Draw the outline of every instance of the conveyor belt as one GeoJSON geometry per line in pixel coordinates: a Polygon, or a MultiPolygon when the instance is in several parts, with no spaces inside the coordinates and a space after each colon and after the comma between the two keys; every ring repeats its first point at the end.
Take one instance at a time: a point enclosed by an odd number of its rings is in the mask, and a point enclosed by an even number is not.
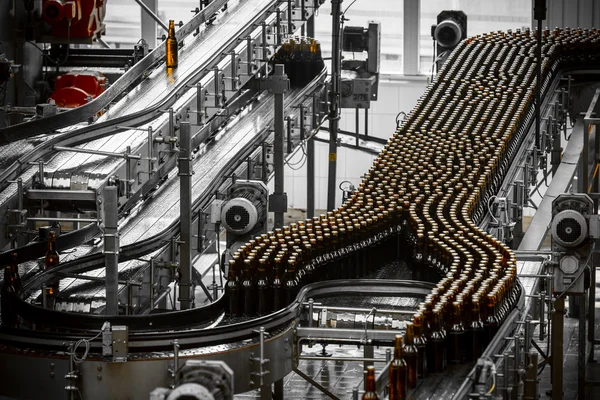
{"type": "MultiPolygon", "coordinates": [[[[128,145],[134,153],[140,151],[147,141],[147,135],[140,130],[125,130],[117,127],[141,125],[146,130],[150,125],[156,133],[158,127],[165,124],[167,117],[161,110],[171,107],[176,111],[187,105],[196,92],[189,87],[222,59],[222,53],[237,46],[237,37],[255,30],[251,22],[265,19],[276,0],[253,0],[244,2],[231,1],[227,11],[210,26],[202,30],[200,35],[187,37],[181,53],[179,67],[175,72],[168,74],[163,63],[158,67],[137,87],[95,123],[91,125],[74,125],[62,130],[62,134],[20,141],[3,147],[0,151],[7,153],[7,159],[13,160],[18,156],[18,162],[5,162],[6,168],[0,170],[0,209],[7,209],[17,194],[17,184],[8,182],[21,178],[27,188],[38,169],[34,166],[29,166],[28,162],[46,159],[48,163],[45,167],[46,185],[67,190],[71,185],[71,176],[90,177],[88,187],[93,189],[105,183],[108,176],[124,166],[123,160],[79,153],[53,151],[51,146],[83,143],[84,148],[90,150],[112,150],[123,153],[128,145]]],[[[131,200],[136,201],[140,192],[150,190],[156,183],[147,184],[163,174],[161,170],[153,179],[148,179],[131,200]]],[[[5,261],[2,254],[0,258],[5,261]]]]}

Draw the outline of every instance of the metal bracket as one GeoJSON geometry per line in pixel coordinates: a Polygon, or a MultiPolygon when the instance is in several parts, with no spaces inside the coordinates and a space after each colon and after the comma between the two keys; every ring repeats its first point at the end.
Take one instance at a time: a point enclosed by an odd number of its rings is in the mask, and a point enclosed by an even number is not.
{"type": "Polygon", "coordinates": [[[259,357],[253,357],[254,353],[251,353],[250,358],[250,364],[257,362],[259,367],[259,372],[250,372],[250,385],[258,384],[259,388],[264,386],[264,376],[268,375],[270,371],[264,369],[264,365],[270,362],[270,360],[265,358],[265,337],[269,335],[265,330],[263,326],[258,330],[253,330],[253,332],[259,334],[259,357]],[[253,381],[253,377],[259,377],[259,382],[253,381]]]}

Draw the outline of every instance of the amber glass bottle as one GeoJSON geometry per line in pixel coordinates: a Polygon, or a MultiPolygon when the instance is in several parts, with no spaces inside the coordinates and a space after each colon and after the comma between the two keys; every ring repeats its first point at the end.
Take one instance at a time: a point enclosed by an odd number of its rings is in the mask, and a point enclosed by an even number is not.
{"type": "Polygon", "coordinates": [[[229,315],[234,317],[239,316],[242,314],[241,310],[240,283],[236,269],[236,260],[232,259],[229,262],[228,278],[225,287],[225,295],[227,299],[227,312],[229,315]]]}
{"type": "Polygon", "coordinates": [[[406,325],[406,330],[404,344],[404,350],[403,348],[404,356],[408,368],[407,383],[407,388],[412,389],[416,387],[417,383],[418,355],[418,350],[415,344],[414,339],[414,327],[413,323],[409,322],[406,325]]]}
{"type": "Polygon", "coordinates": [[[268,279],[266,271],[266,259],[263,258],[259,260],[258,274],[257,289],[258,299],[257,310],[259,315],[265,315],[271,313],[272,301],[272,288],[268,279]]]}
{"type": "Polygon", "coordinates": [[[464,340],[465,332],[462,320],[462,303],[458,302],[452,302],[452,314],[451,318],[452,322],[447,332],[447,340],[448,362],[451,363],[461,363],[463,359],[465,343],[464,340]]]}
{"type": "Polygon", "coordinates": [[[408,368],[407,363],[404,357],[403,340],[401,335],[396,335],[394,345],[394,357],[389,369],[389,400],[402,400],[406,399],[407,388],[408,368]]]}
{"type": "Polygon", "coordinates": [[[178,64],[178,43],[175,34],[175,25],[174,20],[170,20],[169,23],[168,35],[166,41],[166,62],[167,68],[177,68],[178,64]]]}
{"type": "Polygon", "coordinates": [[[422,380],[425,376],[425,372],[427,369],[427,363],[426,352],[427,340],[424,333],[423,328],[423,324],[424,320],[422,314],[418,313],[413,316],[414,343],[418,351],[417,368],[417,378],[422,380]]]}
{"type": "Polygon", "coordinates": [[[367,366],[367,374],[365,380],[365,388],[364,386],[365,391],[362,397],[362,400],[379,400],[376,390],[375,370],[373,366],[367,366]]]}
{"type": "Polygon", "coordinates": [[[250,317],[256,315],[256,282],[252,279],[251,264],[251,259],[245,259],[244,262],[243,280],[241,285],[243,294],[243,308],[244,306],[243,314],[250,317]]]}
{"type": "Polygon", "coordinates": [[[483,323],[480,316],[480,303],[478,297],[474,297],[471,304],[471,313],[469,321],[465,331],[465,341],[466,345],[465,350],[465,358],[469,361],[477,360],[482,355],[483,333],[483,323]]]}

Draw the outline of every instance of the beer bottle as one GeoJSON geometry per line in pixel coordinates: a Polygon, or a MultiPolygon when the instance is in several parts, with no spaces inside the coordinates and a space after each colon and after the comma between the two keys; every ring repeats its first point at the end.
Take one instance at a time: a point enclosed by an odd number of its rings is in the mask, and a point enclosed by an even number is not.
{"type": "Polygon", "coordinates": [[[403,352],[404,352],[404,357],[408,368],[407,383],[407,388],[412,389],[416,387],[417,383],[418,355],[418,350],[414,342],[414,327],[413,323],[409,322],[406,325],[406,329],[403,352]]]}
{"type": "Polygon", "coordinates": [[[295,258],[289,258],[285,275],[285,297],[284,306],[291,304],[295,299],[299,289],[299,284],[296,275],[296,262],[295,258]]]}
{"type": "Polygon", "coordinates": [[[379,400],[376,390],[375,370],[373,366],[367,366],[367,374],[365,380],[365,391],[362,397],[362,400],[379,400]]]}
{"type": "Polygon", "coordinates": [[[177,68],[178,64],[178,43],[175,34],[175,25],[174,20],[170,20],[169,23],[168,35],[166,41],[166,64],[167,68],[177,68]]]}
{"type": "Polygon", "coordinates": [[[422,380],[425,376],[425,372],[427,369],[426,356],[426,352],[427,340],[424,333],[423,328],[424,319],[422,313],[418,313],[413,316],[413,321],[414,343],[416,347],[418,352],[417,365],[417,378],[422,380]]]}
{"type": "Polygon", "coordinates": [[[323,70],[325,66],[324,61],[322,55],[320,42],[313,40],[311,44],[311,61],[312,69],[311,77],[315,77],[317,75],[323,70]]]}
{"type": "MultiPolygon", "coordinates": [[[[49,234],[48,247],[45,257],[45,263],[44,265],[46,270],[50,269],[58,265],[60,260],[59,255],[55,248],[55,233],[51,231],[49,234]]],[[[58,281],[50,283],[47,287],[47,294],[51,296],[58,292],[59,282],[58,281]]]]}
{"type": "Polygon", "coordinates": [[[278,311],[286,306],[283,302],[285,298],[284,285],[281,280],[281,275],[282,271],[281,264],[281,260],[278,256],[275,259],[275,266],[273,272],[274,275],[272,284],[273,306],[273,311],[278,311]]]}
{"type": "Polygon", "coordinates": [[[450,324],[450,328],[447,333],[447,340],[448,362],[451,363],[461,363],[463,359],[464,349],[465,344],[464,339],[465,334],[464,327],[462,320],[462,304],[456,301],[452,303],[452,323],[450,324]]]}
{"type": "Polygon", "coordinates": [[[389,400],[402,400],[406,399],[407,389],[408,365],[404,357],[403,340],[401,335],[396,335],[394,345],[394,357],[389,368],[389,400]]]}
{"type": "Polygon", "coordinates": [[[22,287],[22,283],[20,275],[18,269],[19,264],[18,261],[18,256],[16,252],[12,252],[11,255],[11,272],[13,279],[13,285],[16,292],[18,293],[22,287]]]}
{"type": "Polygon", "coordinates": [[[251,317],[256,314],[256,283],[253,281],[251,273],[251,259],[244,259],[244,269],[243,273],[244,277],[243,281],[241,285],[243,294],[244,309],[243,314],[246,316],[251,317]]]}
{"type": "Polygon", "coordinates": [[[265,315],[271,312],[272,301],[271,288],[266,272],[266,261],[263,257],[259,260],[258,275],[257,287],[258,299],[258,315],[265,315]]]}
{"type": "Polygon", "coordinates": [[[16,293],[13,284],[13,279],[10,265],[4,267],[4,279],[0,294],[0,308],[2,323],[3,326],[12,327],[16,327],[18,322],[18,317],[16,311],[16,307],[15,303],[16,297],[16,293]]]}
{"type": "Polygon", "coordinates": [[[227,308],[226,312],[233,317],[242,315],[241,310],[240,281],[237,275],[236,266],[236,260],[232,259],[229,262],[229,266],[227,282],[225,286],[225,295],[227,299],[227,303],[226,304],[227,308]]]}
{"type": "Polygon", "coordinates": [[[465,356],[467,361],[477,360],[481,355],[483,350],[482,346],[483,342],[483,323],[480,316],[480,303],[479,299],[476,295],[472,300],[471,305],[471,313],[469,323],[465,330],[465,341],[466,345],[465,350],[465,356]]]}
{"type": "Polygon", "coordinates": [[[446,361],[445,333],[442,326],[441,317],[441,309],[438,307],[434,307],[434,310],[428,313],[430,319],[429,326],[429,335],[427,339],[427,347],[426,351],[427,355],[427,367],[429,372],[442,372],[445,367],[446,361]]]}

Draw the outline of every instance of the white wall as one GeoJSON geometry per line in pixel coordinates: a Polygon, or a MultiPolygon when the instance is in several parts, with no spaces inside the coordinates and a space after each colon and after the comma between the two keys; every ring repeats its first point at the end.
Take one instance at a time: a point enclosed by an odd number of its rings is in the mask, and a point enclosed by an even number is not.
{"type": "MultiPolygon", "coordinates": [[[[419,77],[409,80],[387,76],[382,78],[379,87],[379,100],[371,104],[369,112],[369,135],[386,139],[394,133],[396,128],[396,116],[400,111],[409,112],[423,93],[426,86],[425,77],[419,77]]],[[[338,150],[337,185],[346,180],[358,186],[362,176],[372,164],[375,157],[371,154],[341,147],[338,150]]],[[[301,163],[292,169],[289,165],[285,167],[285,190],[288,195],[288,207],[293,208],[305,209],[307,204],[306,185],[307,170],[305,164],[300,168],[304,155],[300,150],[289,164],[301,163]]],[[[327,209],[328,150],[328,144],[316,142],[315,173],[315,209],[327,209]]],[[[340,129],[355,132],[355,110],[342,110],[340,129]]],[[[360,133],[364,133],[364,110],[360,111],[360,133]]],[[[336,207],[341,204],[342,192],[338,190],[336,196],[336,207]]]]}

